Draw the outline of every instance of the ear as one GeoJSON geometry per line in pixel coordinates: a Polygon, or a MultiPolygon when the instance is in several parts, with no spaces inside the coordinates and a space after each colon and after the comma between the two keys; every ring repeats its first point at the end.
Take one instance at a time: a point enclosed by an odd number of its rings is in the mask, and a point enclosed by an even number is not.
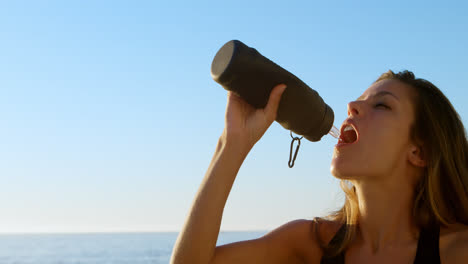
{"type": "Polygon", "coordinates": [[[425,158],[423,154],[423,150],[422,146],[413,144],[412,146],[411,144],[408,154],[408,161],[413,165],[417,167],[425,167],[427,164],[425,158]]]}

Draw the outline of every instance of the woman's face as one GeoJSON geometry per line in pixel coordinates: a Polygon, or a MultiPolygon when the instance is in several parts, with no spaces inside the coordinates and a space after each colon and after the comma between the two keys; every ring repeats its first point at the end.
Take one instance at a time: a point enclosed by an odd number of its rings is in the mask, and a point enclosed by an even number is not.
{"type": "Polygon", "coordinates": [[[348,103],[348,117],[341,128],[342,137],[347,143],[339,144],[335,147],[331,165],[331,173],[336,177],[342,179],[366,179],[378,177],[392,173],[407,166],[407,154],[412,145],[410,141],[410,127],[414,118],[414,112],[411,99],[411,87],[396,80],[382,80],[372,85],[355,101],[348,103]],[[350,123],[357,132],[357,140],[352,132],[344,132],[344,128],[350,123]]]}

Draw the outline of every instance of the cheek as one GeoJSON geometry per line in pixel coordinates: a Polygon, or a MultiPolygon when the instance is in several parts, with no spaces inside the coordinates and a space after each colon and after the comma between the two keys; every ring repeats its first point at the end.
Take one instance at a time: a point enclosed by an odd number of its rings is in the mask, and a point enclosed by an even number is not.
{"type": "Polygon", "coordinates": [[[374,135],[368,144],[364,144],[362,152],[362,158],[366,160],[361,162],[366,163],[370,173],[377,174],[384,174],[388,173],[397,167],[401,165],[401,161],[405,159],[405,149],[408,138],[406,134],[406,130],[404,127],[398,126],[400,127],[386,128],[385,132],[374,135]]]}

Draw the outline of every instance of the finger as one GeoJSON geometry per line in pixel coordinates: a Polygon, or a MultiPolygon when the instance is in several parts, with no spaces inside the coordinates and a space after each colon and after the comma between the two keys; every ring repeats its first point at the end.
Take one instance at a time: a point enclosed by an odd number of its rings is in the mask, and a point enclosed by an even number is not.
{"type": "Polygon", "coordinates": [[[276,118],[277,112],[281,98],[282,95],[287,86],[284,84],[280,84],[276,86],[275,86],[270,94],[269,99],[264,111],[267,116],[267,117],[272,123],[276,118]]]}
{"type": "Polygon", "coordinates": [[[228,99],[231,98],[235,100],[241,101],[244,100],[241,96],[236,93],[232,91],[228,91],[228,99]]]}

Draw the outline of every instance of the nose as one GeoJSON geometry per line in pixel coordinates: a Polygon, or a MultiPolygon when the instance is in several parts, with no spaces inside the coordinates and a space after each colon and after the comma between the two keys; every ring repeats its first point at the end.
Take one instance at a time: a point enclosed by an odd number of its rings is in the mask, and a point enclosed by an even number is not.
{"type": "Polygon", "coordinates": [[[360,115],[362,114],[362,110],[360,105],[359,102],[355,101],[351,101],[353,102],[348,103],[348,116],[352,115],[355,116],[360,115]]]}

